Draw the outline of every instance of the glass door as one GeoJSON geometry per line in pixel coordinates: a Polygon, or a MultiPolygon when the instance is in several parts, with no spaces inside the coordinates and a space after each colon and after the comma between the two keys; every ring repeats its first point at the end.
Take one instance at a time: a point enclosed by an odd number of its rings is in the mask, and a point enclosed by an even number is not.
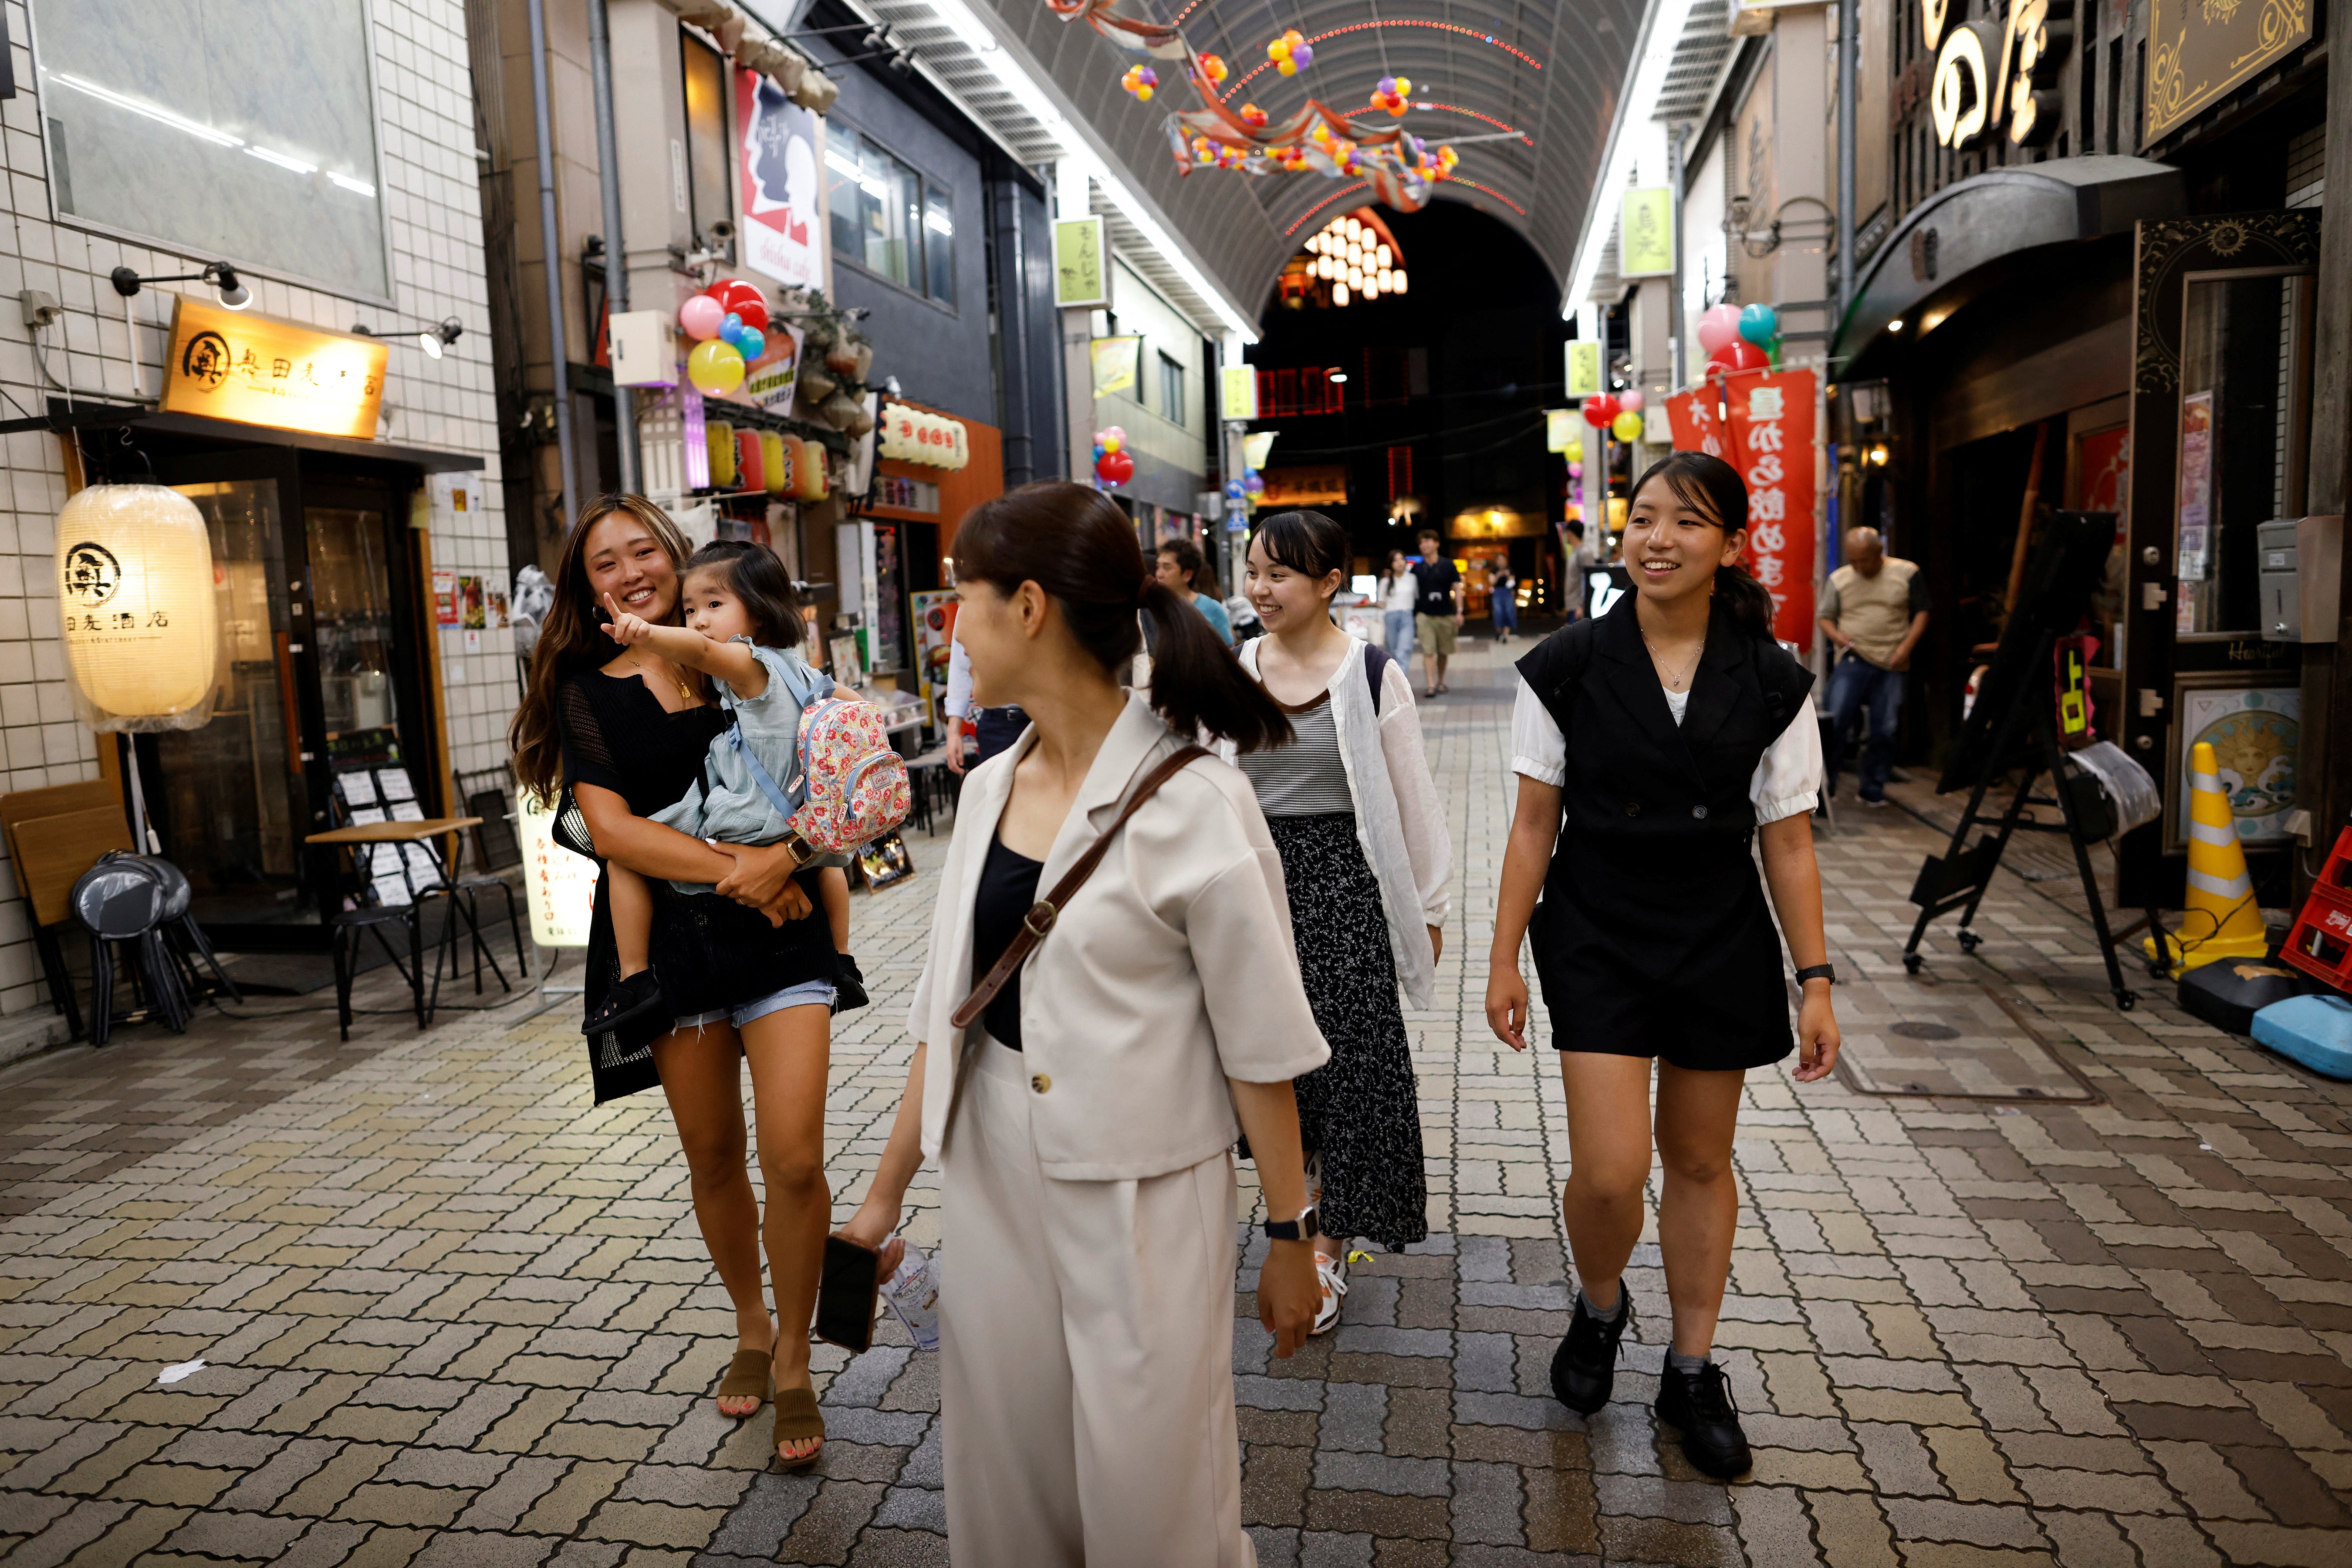
{"type": "Polygon", "coordinates": [[[311,579],[311,604],[325,752],[332,766],[401,762],[401,711],[394,637],[397,618],[390,565],[387,521],[381,506],[310,504],[303,510],[311,579]]]}
{"type": "Polygon", "coordinates": [[[168,855],[191,879],[194,915],[207,927],[315,921],[316,900],[303,896],[307,860],[300,841],[310,817],[302,736],[292,591],[299,577],[286,561],[278,479],[271,476],[177,484],[207,521],[214,559],[214,584],[221,637],[213,721],[199,730],[169,731],[152,737],[152,764],[142,769],[151,808],[168,855]]]}

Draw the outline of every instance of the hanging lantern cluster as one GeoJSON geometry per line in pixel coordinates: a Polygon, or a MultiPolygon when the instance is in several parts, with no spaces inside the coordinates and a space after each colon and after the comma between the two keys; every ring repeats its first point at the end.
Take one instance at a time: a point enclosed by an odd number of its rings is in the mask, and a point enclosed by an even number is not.
{"type": "Polygon", "coordinates": [[[1342,308],[1360,299],[1367,300],[1408,292],[1408,276],[1392,240],[1369,209],[1359,209],[1333,219],[1307,240],[1304,250],[1286,268],[1282,295],[1285,303],[1296,308],[1310,300],[1342,308]]]}
{"type": "Polygon", "coordinates": [[[83,723],[99,732],[184,731],[202,727],[212,718],[218,646],[218,612],[208,529],[196,505],[174,489],[153,484],[89,486],[70,496],[57,520],[55,567],[62,632],[77,710],[83,723]]]}
{"type": "Polygon", "coordinates": [[[1132,479],[1135,469],[1134,458],[1124,450],[1128,435],[1122,427],[1114,426],[1096,433],[1094,447],[1095,471],[1101,488],[1118,488],[1132,479]]]}
{"type": "Polygon", "coordinates": [[[968,434],[961,421],[895,403],[885,411],[877,447],[881,457],[956,471],[967,466],[970,457],[968,434]]]}
{"type": "Polygon", "coordinates": [[[1780,324],[1773,306],[1759,301],[1741,308],[1725,302],[1709,308],[1700,318],[1696,331],[1701,346],[1708,355],[1701,377],[1778,368],[1781,361],[1780,324]]]}

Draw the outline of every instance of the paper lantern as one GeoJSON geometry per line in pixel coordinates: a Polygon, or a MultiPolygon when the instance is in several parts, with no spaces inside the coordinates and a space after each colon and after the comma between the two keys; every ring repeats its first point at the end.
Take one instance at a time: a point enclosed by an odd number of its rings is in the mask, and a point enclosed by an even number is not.
{"type": "Polygon", "coordinates": [[[735,437],[736,460],[740,489],[763,490],[769,489],[764,460],[763,432],[751,428],[737,430],[735,437]]]}
{"type": "Polygon", "coordinates": [[[765,489],[771,495],[782,495],[790,487],[790,463],[780,434],[773,431],[761,431],[759,436],[765,489]]]}
{"type": "Polygon", "coordinates": [[[782,437],[791,462],[793,498],[800,500],[821,500],[827,495],[823,445],[798,437],[787,435],[782,437]]]}
{"type": "Polygon", "coordinates": [[[729,489],[734,488],[737,477],[734,427],[727,422],[713,420],[707,422],[705,433],[709,462],[710,481],[713,489],[729,489]]]}
{"type": "Polygon", "coordinates": [[[89,486],[68,499],[56,523],[56,571],[62,633],[82,721],[101,732],[197,729],[210,721],[218,649],[218,616],[208,531],[199,509],[174,489],[144,484],[89,486]]]}

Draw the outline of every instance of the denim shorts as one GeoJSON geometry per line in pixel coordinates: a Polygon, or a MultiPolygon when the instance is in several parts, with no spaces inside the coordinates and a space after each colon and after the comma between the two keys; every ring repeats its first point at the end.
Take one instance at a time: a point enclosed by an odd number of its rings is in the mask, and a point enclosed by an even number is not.
{"type": "Polygon", "coordinates": [[[802,1005],[822,1005],[829,1008],[835,998],[835,989],[832,982],[820,980],[802,983],[731,1007],[674,1018],[673,1028],[688,1028],[726,1021],[740,1029],[755,1020],[773,1013],[802,1005]]]}

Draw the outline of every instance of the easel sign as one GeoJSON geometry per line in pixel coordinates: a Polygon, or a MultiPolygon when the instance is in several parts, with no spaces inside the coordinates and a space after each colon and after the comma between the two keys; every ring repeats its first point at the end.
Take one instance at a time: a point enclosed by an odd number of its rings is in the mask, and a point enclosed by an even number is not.
{"type": "Polygon", "coordinates": [[[534,942],[546,947],[587,947],[599,872],[596,863],[557,844],[551,835],[556,815],[553,804],[539,805],[526,789],[518,797],[517,822],[523,852],[527,898],[534,942]]]}

